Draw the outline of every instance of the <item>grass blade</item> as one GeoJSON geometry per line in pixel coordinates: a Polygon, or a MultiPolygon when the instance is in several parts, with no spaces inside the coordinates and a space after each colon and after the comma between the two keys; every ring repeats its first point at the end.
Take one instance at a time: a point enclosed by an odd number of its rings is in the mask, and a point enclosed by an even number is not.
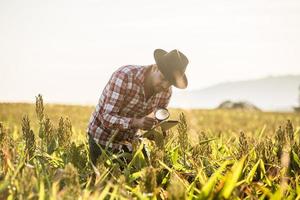
{"type": "Polygon", "coordinates": [[[224,183],[223,189],[221,191],[219,196],[224,198],[227,199],[229,198],[238,181],[240,176],[242,173],[244,164],[246,157],[243,157],[241,160],[234,164],[231,170],[224,178],[225,182],[224,183]]]}

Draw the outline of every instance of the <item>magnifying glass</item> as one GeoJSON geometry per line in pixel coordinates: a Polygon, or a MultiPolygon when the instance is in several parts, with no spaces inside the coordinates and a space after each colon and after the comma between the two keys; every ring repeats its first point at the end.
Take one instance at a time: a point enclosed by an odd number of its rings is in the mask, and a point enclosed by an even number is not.
{"type": "Polygon", "coordinates": [[[156,110],[154,114],[156,119],[159,121],[163,121],[169,118],[170,114],[168,110],[165,108],[160,108],[156,110]]]}

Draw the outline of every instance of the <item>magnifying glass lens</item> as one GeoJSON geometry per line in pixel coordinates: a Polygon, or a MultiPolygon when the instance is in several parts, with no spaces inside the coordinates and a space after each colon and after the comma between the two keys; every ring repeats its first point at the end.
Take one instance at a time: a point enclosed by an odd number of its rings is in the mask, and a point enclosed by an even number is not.
{"type": "Polygon", "coordinates": [[[166,120],[169,116],[170,115],[167,109],[163,108],[159,108],[161,109],[156,110],[155,115],[156,119],[161,121],[166,120]]]}

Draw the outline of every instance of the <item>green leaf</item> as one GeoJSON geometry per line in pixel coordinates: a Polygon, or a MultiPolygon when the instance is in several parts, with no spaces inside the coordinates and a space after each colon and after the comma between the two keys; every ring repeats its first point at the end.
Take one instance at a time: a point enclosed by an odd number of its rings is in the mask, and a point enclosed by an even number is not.
{"type": "Polygon", "coordinates": [[[297,193],[299,198],[297,199],[300,199],[300,184],[299,179],[300,177],[298,176],[296,176],[296,181],[295,179],[296,185],[295,183],[296,187],[296,193],[297,193]]]}
{"type": "Polygon", "coordinates": [[[166,165],[166,164],[159,160],[158,161],[160,164],[161,165],[165,168],[170,172],[173,172],[173,169],[172,169],[166,165]]]}
{"type": "Polygon", "coordinates": [[[45,198],[45,193],[44,182],[42,181],[40,182],[39,193],[39,200],[44,200],[45,198]]]}
{"type": "Polygon", "coordinates": [[[171,159],[173,165],[178,163],[179,154],[178,151],[178,147],[177,147],[173,149],[172,148],[171,154],[170,158],[171,156],[171,159]]]}
{"type": "Polygon", "coordinates": [[[141,177],[143,173],[143,171],[140,171],[133,173],[129,175],[130,181],[133,181],[141,177]]]}
{"type": "Polygon", "coordinates": [[[207,183],[203,186],[201,190],[200,195],[199,195],[201,199],[209,197],[209,196],[213,190],[217,182],[222,176],[222,172],[226,169],[227,165],[231,163],[230,161],[225,161],[217,170],[217,171],[213,173],[213,174],[209,179],[207,183]]]}
{"type": "Polygon", "coordinates": [[[253,167],[250,171],[246,179],[246,181],[249,185],[250,182],[252,182],[253,178],[258,167],[260,163],[260,158],[258,161],[253,167]]]}
{"type": "Polygon", "coordinates": [[[49,143],[47,147],[47,153],[50,154],[51,154],[56,150],[58,145],[56,140],[54,139],[52,139],[49,143]]]}
{"type": "Polygon", "coordinates": [[[271,196],[270,200],[281,200],[282,198],[281,199],[282,193],[281,194],[281,189],[279,186],[279,189],[271,196]]]}
{"type": "Polygon", "coordinates": [[[225,182],[224,183],[223,189],[221,191],[220,196],[226,198],[227,200],[230,196],[238,181],[240,176],[242,173],[244,164],[246,157],[243,157],[242,159],[234,164],[231,170],[224,178],[225,182]]]}
{"type": "Polygon", "coordinates": [[[179,147],[177,146],[173,149],[172,149],[170,157],[172,162],[172,167],[176,170],[180,171],[185,170],[185,168],[182,164],[178,162],[179,158],[179,147]]]}
{"type": "Polygon", "coordinates": [[[260,163],[261,175],[260,174],[262,180],[264,177],[266,182],[269,186],[272,186],[272,183],[271,182],[266,175],[266,171],[265,166],[263,160],[260,159],[260,163]]]}
{"type": "Polygon", "coordinates": [[[300,160],[297,154],[293,151],[292,152],[294,161],[297,163],[298,167],[300,167],[300,160]]]}
{"type": "Polygon", "coordinates": [[[266,128],[266,124],[265,123],[258,137],[259,140],[261,140],[263,134],[266,128]]]}
{"type": "Polygon", "coordinates": [[[127,167],[128,170],[130,170],[135,163],[137,165],[134,165],[140,169],[146,164],[146,161],[144,156],[142,152],[144,144],[145,143],[141,143],[139,147],[133,156],[132,160],[130,162],[127,167]]]}
{"type": "Polygon", "coordinates": [[[169,181],[170,177],[170,172],[168,172],[163,179],[161,183],[161,185],[164,185],[169,181]]]}
{"type": "Polygon", "coordinates": [[[99,199],[103,199],[108,196],[109,192],[109,191],[111,188],[111,183],[107,183],[109,184],[106,184],[105,188],[103,189],[99,197],[97,198],[99,199]]]}
{"type": "Polygon", "coordinates": [[[204,140],[199,142],[198,144],[200,145],[208,143],[208,142],[216,140],[218,138],[212,138],[210,139],[204,140]]]}

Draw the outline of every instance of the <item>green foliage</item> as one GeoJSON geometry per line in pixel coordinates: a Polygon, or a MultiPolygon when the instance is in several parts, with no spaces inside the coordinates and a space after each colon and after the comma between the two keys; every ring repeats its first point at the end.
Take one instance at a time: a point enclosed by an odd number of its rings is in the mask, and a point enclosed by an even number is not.
{"type": "Polygon", "coordinates": [[[26,104],[0,104],[0,199],[285,199],[300,199],[300,158],[300,116],[295,114],[254,112],[222,110],[181,110],[171,109],[171,116],[178,117],[180,122],[177,127],[167,131],[166,135],[159,130],[155,132],[153,138],[135,141],[133,153],[112,153],[104,149],[96,166],[91,165],[88,155],[89,151],[85,131],[89,117],[92,111],[91,107],[52,105],[45,105],[42,96],[38,94],[35,106],[26,104]]]}
{"type": "Polygon", "coordinates": [[[239,179],[242,173],[244,164],[246,157],[243,157],[242,159],[234,164],[230,172],[225,176],[223,181],[224,181],[223,187],[219,194],[220,197],[225,197],[223,198],[228,199],[231,195],[233,190],[235,189],[239,179]]]}

